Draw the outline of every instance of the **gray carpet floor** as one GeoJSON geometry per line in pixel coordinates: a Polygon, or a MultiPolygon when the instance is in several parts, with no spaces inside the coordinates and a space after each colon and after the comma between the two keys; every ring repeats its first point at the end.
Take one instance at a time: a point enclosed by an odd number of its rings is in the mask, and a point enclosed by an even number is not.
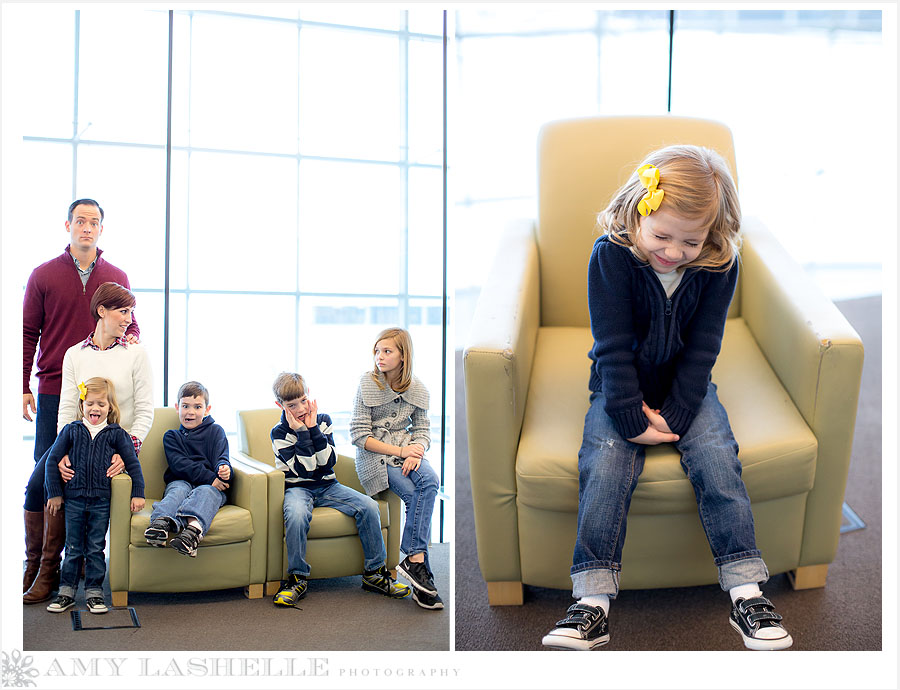
{"type": "MultiPolygon", "coordinates": [[[[866,525],[865,529],[843,533],[824,589],[793,591],[785,575],[774,575],[764,587],[764,594],[775,602],[794,640],[793,650],[882,650],[882,501],[881,296],[844,301],[837,305],[862,337],[866,352],[854,442],[845,499],[866,525]]],[[[457,352],[456,409],[456,591],[467,595],[456,599],[456,629],[455,646],[457,650],[542,650],[540,640],[572,603],[571,592],[525,586],[525,605],[518,607],[490,607],[478,565],[468,467],[461,354],[457,352]]],[[[739,636],[728,626],[729,598],[717,585],[699,587],[622,591],[610,610],[611,641],[604,650],[743,650],[739,636]]]]}
{"type": "MultiPolygon", "coordinates": [[[[129,593],[129,604],[137,615],[140,628],[73,630],[71,610],[58,614],[47,613],[44,604],[23,606],[23,650],[102,650],[239,651],[272,650],[335,651],[448,650],[450,646],[450,624],[452,613],[449,592],[449,543],[430,546],[430,558],[437,588],[445,602],[445,610],[430,611],[422,609],[409,598],[397,600],[362,590],[360,576],[310,581],[309,591],[297,608],[276,608],[269,597],[253,600],[245,599],[242,589],[171,594],[129,593]]],[[[131,623],[127,612],[115,610],[103,615],[82,614],[85,625],[121,625],[131,623]]],[[[82,588],[76,598],[76,609],[85,609],[82,588]]]]}

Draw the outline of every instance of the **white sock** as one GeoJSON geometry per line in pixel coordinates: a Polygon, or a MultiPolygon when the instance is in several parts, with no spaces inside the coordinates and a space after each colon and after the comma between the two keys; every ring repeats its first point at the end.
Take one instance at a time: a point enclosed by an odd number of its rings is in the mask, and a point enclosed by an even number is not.
{"type": "Polygon", "coordinates": [[[584,597],[578,600],[578,604],[584,604],[600,608],[608,615],[610,603],[609,595],[599,594],[584,597]]]}
{"type": "Polygon", "coordinates": [[[734,587],[728,590],[733,604],[738,598],[745,599],[762,596],[761,591],[756,583],[750,583],[734,587]]]}
{"type": "Polygon", "coordinates": [[[201,537],[203,536],[202,526],[198,519],[194,517],[190,517],[187,522],[187,526],[193,527],[199,532],[201,537]]]}

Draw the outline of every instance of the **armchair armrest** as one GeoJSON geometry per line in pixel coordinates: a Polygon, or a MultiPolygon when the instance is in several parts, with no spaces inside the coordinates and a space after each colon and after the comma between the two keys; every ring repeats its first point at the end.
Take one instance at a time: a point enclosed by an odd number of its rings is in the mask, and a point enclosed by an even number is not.
{"type": "Polygon", "coordinates": [[[468,447],[479,562],[485,581],[521,581],[517,523],[515,461],[540,320],[539,262],[533,221],[511,224],[505,232],[488,280],[481,292],[470,329],[464,360],[468,447]],[[502,540],[491,537],[502,534],[502,540]]]}
{"type": "Polygon", "coordinates": [[[273,466],[252,457],[240,451],[233,451],[230,458],[233,468],[247,468],[263,473],[266,480],[266,499],[265,543],[266,581],[281,581],[284,528],[282,507],[284,499],[284,473],[273,466]]]}
{"type": "Polygon", "coordinates": [[[863,361],[863,346],[859,336],[832,302],[805,276],[803,271],[758,219],[748,217],[744,223],[743,275],[741,301],[741,314],[773,369],[818,440],[818,453],[814,486],[809,495],[800,566],[826,564],[834,559],[838,541],[843,499],[850,459],[863,361]]]}
{"type": "Polygon", "coordinates": [[[127,473],[121,473],[111,479],[110,525],[109,530],[109,584],[111,592],[122,592],[129,590],[129,552],[131,521],[132,514],[130,508],[132,484],[132,478],[127,473]]]}
{"type": "Polygon", "coordinates": [[[250,541],[250,584],[260,584],[266,581],[268,521],[268,504],[267,500],[268,480],[266,473],[261,470],[238,463],[233,463],[230,494],[230,503],[250,511],[253,527],[253,536],[250,541]]]}

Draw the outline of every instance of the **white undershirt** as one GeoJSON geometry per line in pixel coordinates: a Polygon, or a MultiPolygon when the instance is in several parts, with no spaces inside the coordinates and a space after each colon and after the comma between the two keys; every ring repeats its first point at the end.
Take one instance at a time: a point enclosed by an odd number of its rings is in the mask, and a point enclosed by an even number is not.
{"type": "Polygon", "coordinates": [[[654,272],[661,283],[666,293],[667,297],[671,297],[681,281],[684,272],[684,268],[666,273],[661,273],[654,270],[654,272]]]}
{"type": "Polygon", "coordinates": [[[89,431],[93,440],[99,432],[108,425],[108,418],[96,425],[91,424],[87,417],[84,417],[82,420],[85,426],[89,431]]]}

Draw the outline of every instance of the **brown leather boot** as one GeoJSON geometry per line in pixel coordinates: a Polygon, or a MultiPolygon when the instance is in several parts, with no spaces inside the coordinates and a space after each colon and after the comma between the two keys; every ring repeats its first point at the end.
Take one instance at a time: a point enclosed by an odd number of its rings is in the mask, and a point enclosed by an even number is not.
{"type": "Polygon", "coordinates": [[[39,571],[31,587],[23,596],[23,602],[27,604],[35,604],[49,600],[53,591],[59,587],[61,553],[65,543],[65,513],[64,506],[53,517],[45,507],[43,516],[44,520],[43,546],[39,571]]]}
{"type": "Polygon", "coordinates": [[[24,516],[26,555],[25,569],[23,580],[23,593],[29,590],[39,570],[43,543],[43,511],[32,511],[24,510],[24,516]]]}

